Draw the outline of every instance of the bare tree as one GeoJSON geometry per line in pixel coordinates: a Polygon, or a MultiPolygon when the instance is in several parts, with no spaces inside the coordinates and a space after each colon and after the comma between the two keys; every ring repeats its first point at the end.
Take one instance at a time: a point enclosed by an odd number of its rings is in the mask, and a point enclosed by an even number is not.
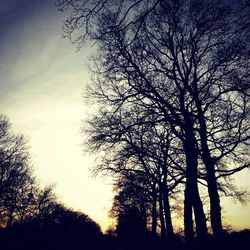
{"type": "Polygon", "coordinates": [[[23,224],[35,217],[41,218],[44,214],[48,214],[53,209],[56,199],[52,186],[48,186],[44,188],[40,187],[35,177],[30,163],[27,142],[22,135],[16,135],[12,130],[11,124],[6,116],[0,114],[0,220],[1,218],[0,225],[10,227],[16,222],[23,224]]]}
{"type": "Polygon", "coordinates": [[[221,219],[221,211],[218,187],[218,178],[228,176],[249,166],[249,153],[247,149],[249,137],[249,4],[245,1],[230,2],[220,1],[189,0],[185,1],[160,0],[116,1],[109,0],[103,1],[92,1],[60,0],[57,5],[63,10],[72,7],[72,14],[65,23],[65,35],[72,39],[80,48],[87,39],[93,39],[99,48],[99,53],[96,59],[94,87],[90,88],[90,96],[99,104],[100,110],[105,105],[109,107],[108,113],[125,112],[131,105],[138,104],[144,108],[144,112],[150,111],[155,114],[153,122],[164,122],[165,126],[170,129],[178,144],[181,144],[185,154],[186,182],[184,208],[185,235],[187,240],[193,240],[193,232],[192,209],[194,212],[198,238],[205,238],[207,233],[206,220],[198,188],[199,161],[203,161],[210,200],[211,222],[215,237],[221,238],[223,231],[221,219]],[[231,165],[236,163],[239,165],[232,168],[231,165]]]}
{"type": "Polygon", "coordinates": [[[0,118],[0,206],[1,224],[5,223],[10,227],[17,216],[17,209],[21,208],[25,202],[25,200],[29,199],[29,194],[31,191],[34,182],[34,178],[32,174],[32,170],[30,167],[29,159],[29,155],[27,151],[27,143],[23,136],[14,134],[11,129],[11,125],[9,121],[5,116],[1,115],[0,118]]]}
{"type": "MultiPolygon", "coordinates": [[[[184,182],[185,176],[185,168],[181,165],[184,163],[180,156],[181,151],[171,145],[176,145],[175,140],[163,124],[158,124],[155,120],[149,112],[143,113],[139,106],[132,106],[131,110],[125,109],[127,111],[114,113],[106,110],[99,116],[95,116],[90,119],[88,128],[85,129],[89,136],[87,139],[87,147],[88,151],[98,151],[103,153],[99,164],[95,170],[98,173],[111,173],[112,175],[119,176],[118,182],[119,184],[121,179],[126,179],[132,176],[137,176],[138,180],[136,183],[140,180],[147,180],[148,196],[151,196],[152,210],[152,232],[156,235],[157,217],[157,203],[161,216],[161,234],[164,238],[166,234],[169,239],[173,237],[173,228],[171,216],[169,199],[173,191],[179,184],[184,182]],[[147,177],[143,179],[142,176],[147,177]]],[[[141,184],[137,184],[133,188],[139,188],[141,184]]]]}

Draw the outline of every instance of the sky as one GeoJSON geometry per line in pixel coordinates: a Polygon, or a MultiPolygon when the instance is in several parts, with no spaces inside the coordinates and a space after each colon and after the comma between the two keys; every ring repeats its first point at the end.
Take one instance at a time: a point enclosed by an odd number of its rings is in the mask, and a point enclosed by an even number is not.
{"type": "Polygon", "coordinates": [[[91,53],[89,48],[83,48],[79,53],[66,39],[62,39],[63,14],[54,7],[53,1],[49,0],[32,1],[26,0],[0,0],[0,112],[8,116],[16,131],[25,134],[29,141],[32,160],[36,175],[43,185],[55,183],[55,190],[60,200],[69,206],[82,211],[98,222],[105,228],[108,222],[108,212],[112,203],[112,188],[109,181],[102,178],[93,178],[89,170],[93,164],[93,157],[83,154],[83,149],[81,145],[83,140],[80,129],[88,111],[82,97],[84,89],[88,80],[87,59],[91,53]]]}
{"type": "MultiPolygon", "coordinates": [[[[110,222],[107,212],[111,209],[113,195],[112,190],[111,180],[92,176],[90,169],[94,164],[94,156],[84,154],[82,144],[84,135],[80,133],[83,119],[87,117],[88,109],[82,97],[86,84],[90,82],[88,68],[88,58],[94,50],[87,46],[77,52],[74,46],[67,40],[61,38],[62,27],[65,14],[58,11],[54,5],[53,0],[0,0],[0,112],[8,116],[13,125],[15,131],[22,133],[29,139],[30,149],[32,160],[36,175],[43,185],[54,183],[56,192],[59,198],[64,204],[87,214],[105,229],[110,222]]],[[[223,215],[225,223],[235,229],[250,228],[250,205],[242,205],[230,199],[223,199],[223,215]]],[[[250,175],[248,170],[236,175],[237,184],[250,190],[250,175]]]]}

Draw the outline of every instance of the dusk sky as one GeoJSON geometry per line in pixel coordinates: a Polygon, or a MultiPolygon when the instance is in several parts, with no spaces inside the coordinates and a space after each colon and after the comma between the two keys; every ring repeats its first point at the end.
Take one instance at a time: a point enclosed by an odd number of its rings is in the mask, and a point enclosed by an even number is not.
{"type": "MultiPolygon", "coordinates": [[[[112,187],[109,180],[98,177],[94,178],[89,170],[93,164],[94,156],[84,155],[82,146],[83,136],[80,132],[82,121],[87,115],[88,109],[82,97],[85,86],[89,82],[88,59],[91,53],[90,47],[84,47],[77,53],[74,46],[67,40],[61,38],[63,20],[67,14],[59,12],[54,5],[54,0],[0,0],[0,112],[8,116],[14,127],[15,131],[25,134],[29,138],[32,161],[36,175],[43,185],[51,183],[57,184],[55,190],[60,200],[69,206],[82,211],[98,222],[104,229],[108,224],[108,212],[112,204],[112,187]]],[[[229,224],[236,229],[250,228],[250,206],[236,203],[231,199],[223,199],[224,217],[225,225],[229,224]]],[[[249,180],[250,176],[249,171],[245,170],[236,177],[238,185],[250,190],[249,180]]]]}

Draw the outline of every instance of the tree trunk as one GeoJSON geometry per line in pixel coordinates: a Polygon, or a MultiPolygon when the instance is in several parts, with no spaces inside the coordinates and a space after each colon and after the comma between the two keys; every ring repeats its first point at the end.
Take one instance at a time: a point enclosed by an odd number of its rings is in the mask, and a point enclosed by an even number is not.
{"type": "Polygon", "coordinates": [[[145,205],[143,202],[140,206],[141,206],[141,210],[142,222],[142,231],[144,235],[147,231],[147,215],[145,205]]]}
{"type": "Polygon", "coordinates": [[[220,199],[218,191],[214,168],[213,164],[209,166],[206,165],[207,171],[207,177],[208,191],[210,199],[210,211],[211,225],[213,232],[215,238],[220,239],[223,237],[223,227],[222,225],[221,214],[220,199]]]}
{"type": "Polygon", "coordinates": [[[207,239],[207,230],[205,212],[204,214],[203,205],[200,196],[199,197],[198,186],[196,182],[196,186],[192,193],[193,199],[193,206],[194,210],[195,220],[197,231],[197,239],[201,241],[203,241],[207,239]]]}
{"type": "Polygon", "coordinates": [[[172,239],[174,234],[173,231],[173,227],[172,223],[170,207],[169,202],[168,196],[167,198],[164,198],[164,207],[165,217],[166,227],[167,237],[168,239],[172,239]]]}
{"type": "Polygon", "coordinates": [[[152,208],[152,226],[151,231],[153,236],[156,237],[157,233],[157,194],[154,186],[152,194],[153,201],[152,208]]]}
{"type": "Polygon", "coordinates": [[[191,199],[192,201],[191,195],[192,197],[192,191],[187,183],[186,182],[186,186],[184,194],[184,228],[185,240],[188,245],[192,244],[194,240],[193,219],[192,216],[192,204],[191,199]]]}
{"type": "Polygon", "coordinates": [[[167,238],[169,239],[173,238],[174,233],[173,232],[173,228],[171,216],[170,206],[169,202],[169,198],[168,189],[166,183],[167,179],[167,175],[168,174],[164,173],[164,177],[163,182],[161,186],[163,197],[163,201],[164,213],[166,228],[167,238]]]}
{"type": "Polygon", "coordinates": [[[163,197],[161,192],[159,195],[159,202],[160,216],[161,232],[161,239],[163,239],[164,241],[166,233],[165,222],[164,218],[163,203],[163,197]]]}
{"type": "Polygon", "coordinates": [[[192,211],[192,207],[193,207],[195,218],[197,237],[198,239],[203,240],[207,238],[207,232],[206,219],[199,193],[197,181],[198,156],[198,154],[196,147],[196,140],[194,136],[193,127],[192,123],[189,119],[186,124],[185,131],[185,140],[184,147],[186,158],[186,180],[185,199],[184,206],[187,206],[186,208],[184,207],[184,222],[185,222],[184,226],[188,228],[184,231],[187,233],[187,240],[194,240],[191,238],[188,237],[192,237],[191,225],[192,211]]]}
{"type": "Polygon", "coordinates": [[[198,118],[200,126],[200,130],[199,132],[201,140],[201,144],[202,154],[203,161],[206,167],[206,173],[207,171],[206,179],[208,186],[208,190],[210,201],[210,211],[211,225],[213,232],[215,238],[220,239],[223,235],[223,227],[222,225],[221,214],[220,197],[218,191],[217,182],[215,172],[215,164],[213,160],[208,146],[207,139],[207,129],[204,115],[202,111],[201,105],[197,98],[196,97],[196,102],[198,113],[198,118]]]}

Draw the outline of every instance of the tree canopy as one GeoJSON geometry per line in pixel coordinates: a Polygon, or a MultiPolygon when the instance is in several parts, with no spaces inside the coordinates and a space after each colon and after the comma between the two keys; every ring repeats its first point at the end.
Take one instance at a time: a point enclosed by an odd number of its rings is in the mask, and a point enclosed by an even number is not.
{"type": "MultiPolygon", "coordinates": [[[[155,168],[162,172],[165,168],[165,186],[169,187],[169,177],[181,174],[180,183],[185,182],[184,195],[184,223],[186,240],[191,242],[194,236],[193,213],[195,221],[197,237],[204,240],[207,236],[207,223],[200,192],[200,184],[206,186],[210,202],[210,218],[214,236],[219,239],[224,235],[221,217],[220,191],[227,193],[232,190],[225,184],[229,181],[228,176],[249,167],[249,5],[247,1],[220,1],[188,0],[184,1],[160,0],[151,1],[147,0],[130,1],[116,0],[95,1],[59,0],[57,6],[62,10],[71,10],[71,14],[65,22],[64,33],[79,49],[88,40],[96,42],[97,52],[92,64],[93,80],[88,88],[88,99],[97,104],[97,110],[89,120],[89,126],[86,130],[89,134],[88,148],[103,152],[99,171],[112,170],[115,175],[123,175],[124,170],[140,173],[142,171],[147,173],[149,179],[156,176],[152,167],[158,158],[161,163],[155,168]],[[163,137],[162,143],[170,136],[172,141],[162,146],[167,151],[163,154],[167,160],[163,165],[160,159],[161,143],[156,143],[158,134],[152,134],[147,138],[153,126],[163,137]],[[150,156],[152,145],[157,145],[154,152],[154,157],[150,156]]],[[[170,193],[165,193],[164,202],[170,193]]]]}

